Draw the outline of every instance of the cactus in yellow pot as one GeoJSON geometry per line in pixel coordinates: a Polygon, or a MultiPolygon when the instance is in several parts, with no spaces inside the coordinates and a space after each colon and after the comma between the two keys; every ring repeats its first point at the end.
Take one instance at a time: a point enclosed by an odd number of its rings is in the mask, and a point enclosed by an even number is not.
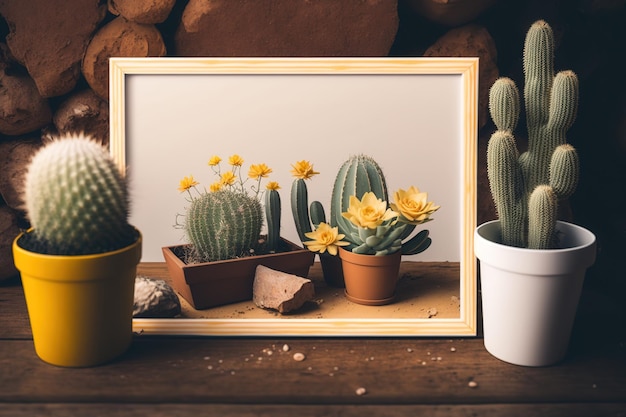
{"type": "Polygon", "coordinates": [[[141,233],[128,223],[128,195],[125,181],[105,147],[86,135],[69,135],[54,140],[40,149],[32,159],[25,178],[24,199],[27,217],[32,227],[18,236],[13,243],[14,262],[21,275],[33,336],[36,353],[44,361],[54,365],[72,367],[94,366],[111,360],[122,354],[132,342],[132,319],[134,284],[137,265],[141,256],[141,233]]]}

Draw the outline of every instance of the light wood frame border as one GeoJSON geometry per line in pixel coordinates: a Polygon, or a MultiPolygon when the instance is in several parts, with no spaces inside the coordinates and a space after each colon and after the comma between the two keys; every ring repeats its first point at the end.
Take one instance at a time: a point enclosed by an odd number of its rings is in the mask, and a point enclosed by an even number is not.
{"type": "Polygon", "coordinates": [[[111,58],[109,67],[110,87],[110,151],[123,172],[126,168],[125,133],[127,124],[133,122],[126,117],[125,83],[127,75],[230,74],[401,74],[428,75],[450,74],[460,76],[462,81],[461,97],[462,113],[462,151],[464,158],[462,172],[462,229],[460,292],[460,317],[451,319],[223,319],[135,319],[133,325],[134,331],[145,334],[172,335],[239,336],[476,336],[477,306],[476,262],[473,250],[473,234],[476,224],[476,170],[477,122],[478,58],[220,58],[111,58]]]}

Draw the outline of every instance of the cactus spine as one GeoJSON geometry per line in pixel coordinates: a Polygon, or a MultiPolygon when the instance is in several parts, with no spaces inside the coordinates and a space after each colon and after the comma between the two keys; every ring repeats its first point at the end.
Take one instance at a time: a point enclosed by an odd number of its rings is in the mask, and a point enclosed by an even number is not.
{"type": "Polygon", "coordinates": [[[185,231],[191,243],[198,262],[206,262],[229,259],[240,256],[257,244],[262,226],[263,210],[258,200],[245,194],[225,189],[218,191],[204,194],[192,201],[186,213],[185,231]]]}
{"type": "Polygon", "coordinates": [[[280,196],[277,190],[273,189],[268,189],[265,193],[265,215],[267,223],[267,246],[269,251],[275,252],[278,250],[280,239],[281,211],[281,203],[280,196]]]}
{"type": "Polygon", "coordinates": [[[505,77],[498,79],[490,89],[489,106],[491,116],[497,129],[490,138],[487,157],[489,182],[502,228],[502,243],[512,246],[540,249],[551,248],[556,245],[555,228],[557,217],[557,204],[570,196],[574,191],[578,182],[579,162],[575,149],[566,143],[566,132],[573,125],[578,105],[578,78],[572,71],[562,71],[554,75],[553,63],[554,39],[551,27],[544,21],[534,22],[527,34],[523,54],[523,64],[525,77],[524,98],[528,136],[528,150],[519,156],[513,133],[519,120],[520,108],[519,92],[513,80],[505,77]]]}
{"type": "Polygon", "coordinates": [[[102,253],[122,248],[134,242],[139,234],[128,222],[129,204],[126,183],[110,155],[104,147],[87,136],[81,135],[70,135],[54,140],[39,150],[31,162],[26,175],[24,195],[27,215],[33,229],[26,248],[38,252],[59,255],[78,255],[102,253]]]}

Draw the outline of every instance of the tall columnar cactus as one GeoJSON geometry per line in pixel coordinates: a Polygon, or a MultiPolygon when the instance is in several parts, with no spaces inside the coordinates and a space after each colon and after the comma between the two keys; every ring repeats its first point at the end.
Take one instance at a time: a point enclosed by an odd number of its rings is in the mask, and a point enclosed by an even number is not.
{"type": "Polygon", "coordinates": [[[498,79],[490,89],[489,106],[491,116],[497,128],[490,139],[488,147],[488,177],[502,229],[502,242],[507,245],[537,249],[553,248],[557,243],[555,231],[558,203],[569,197],[575,190],[578,180],[579,165],[577,153],[573,147],[566,143],[566,133],[575,120],[578,103],[578,79],[574,72],[567,70],[554,74],[554,39],[551,27],[544,21],[537,21],[530,28],[526,37],[523,55],[523,64],[525,77],[524,98],[528,136],[528,150],[519,156],[513,133],[519,120],[520,108],[520,95],[514,81],[505,77],[498,79]]]}
{"type": "Polygon", "coordinates": [[[366,192],[372,192],[381,200],[388,201],[388,194],[386,181],[381,168],[375,160],[368,156],[359,154],[351,157],[343,163],[338,172],[335,180],[332,192],[331,199],[330,222],[331,226],[339,226],[339,233],[348,234],[349,231],[348,221],[341,215],[348,209],[351,195],[361,199],[366,192]]]}
{"type": "Polygon", "coordinates": [[[28,249],[38,252],[59,255],[77,255],[101,253],[122,248],[134,242],[138,236],[137,231],[128,224],[129,204],[126,183],[110,155],[102,145],[83,135],[71,135],[54,140],[39,150],[30,163],[25,179],[24,199],[28,218],[34,231],[28,234],[28,249]]]}
{"type": "Polygon", "coordinates": [[[265,193],[265,214],[267,225],[267,244],[268,250],[274,252],[278,250],[280,239],[281,211],[281,204],[280,195],[278,191],[274,189],[268,189],[265,193]]]}
{"type": "Polygon", "coordinates": [[[206,262],[229,259],[240,256],[257,244],[263,221],[263,210],[258,199],[239,192],[225,189],[204,194],[192,201],[186,213],[185,232],[193,246],[194,254],[199,262],[206,262]]]}

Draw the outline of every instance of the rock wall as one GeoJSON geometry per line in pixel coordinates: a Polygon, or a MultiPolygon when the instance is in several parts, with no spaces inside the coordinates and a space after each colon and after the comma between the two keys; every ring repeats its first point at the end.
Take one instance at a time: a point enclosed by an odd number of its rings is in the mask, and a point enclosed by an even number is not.
{"type": "Polygon", "coordinates": [[[25,168],[33,152],[45,141],[62,132],[85,131],[108,144],[108,58],[114,56],[480,56],[478,223],[495,218],[485,174],[485,144],[493,129],[487,111],[487,95],[490,85],[501,74],[522,82],[521,53],[525,33],[532,22],[540,18],[549,21],[557,35],[556,69],[570,68],[578,73],[581,83],[581,101],[578,119],[568,137],[579,150],[582,163],[582,181],[571,203],[573,221],[590,228],[599,236],[600,256],[592,271],[593,281],[611,291],[626,286],[613,272],[622,271],[621,256],[626,250],[626,221],[621,212],[626,205],[626,83],[618,63],[626,37],[626,0],[239,0],[107,0],[66,0],[57,3],[46,0],[0,0],[0,281],[16,275],[9,246],[25,222],[18,193],[25,168]]]}

